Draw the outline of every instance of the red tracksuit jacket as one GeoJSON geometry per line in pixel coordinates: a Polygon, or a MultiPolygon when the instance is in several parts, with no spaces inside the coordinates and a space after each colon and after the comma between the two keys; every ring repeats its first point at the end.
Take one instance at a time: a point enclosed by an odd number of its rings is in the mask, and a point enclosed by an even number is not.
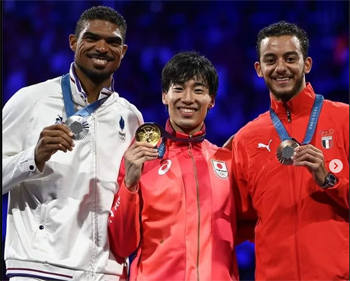
{"type": "MultiPolygon", "coordinates": [[[[233,172],[239,187],[241,198],[238,209],[243,209],[243,215],[248,218],[255,210],[259,218],[255,230],[256,254],[256,280],[349,280],[349,105],[325,99],[311,144],[323,151],[327,169],[331,159],[338,159],[343,162],[343,170],[337,174],[339,181],[335,188],[321,189],[314,181],[311,174],[306,167],[286,166],[279,163],[276,157],[276,149],[281,142],[270,118],[269,112],[264,113],[241,129],[236,135],[232,143],[233,163],[233,172]]],[[[271,98],[271,105],[284,125],[290,136],[301,142],[303,141],[315,96],[312,86],[308,83],[305,89],[287,104],[292,115],[288,121],[285,105],[271,98]]]]}
{"type": "MultiPolygon", "coordinates": [[[[234,237],[236,230],[235,207],[232,186],[231,161],[231,151],[215,146],[206,140],[200,143],[175,142],[168,140],[166,146],[166,152],[163,158],[151,161],[145,163],[139,186],[139,191],[135,194],[130,193],[125,186],[123,176],[125,172],[121,170],[119,180],[120,188],[115,197],[109,224],[109,233],[111,250],[116,256],[127,257],[137,249],[137,255],[131,266],[130,280],[204,280],[238,280],[238,273],[234,248],[234,237]]],[[[174,134],[168,121],[166,130],[174,134]]],[[[185,137],[178,133],[177,137],[185,137]]]]}

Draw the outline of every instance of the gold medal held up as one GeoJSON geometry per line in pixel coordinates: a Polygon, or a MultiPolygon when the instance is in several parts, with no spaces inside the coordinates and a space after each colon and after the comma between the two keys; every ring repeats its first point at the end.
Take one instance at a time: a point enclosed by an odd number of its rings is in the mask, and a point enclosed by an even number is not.
{"type": "Polygon", "coordinates": [[[143,141],[151,144],[154,146],[156,146],[161,138],[161,133],[160,129],[156,125],[149,123],[144,123],[144,124],[140,126],[137,130],[135,134],[136,141],[143,141]]]}
{"type": "Polygon", "coordinates": [[[279,162],[285,165],[291,165],[294,163],[293,162],[292,158],[295,153],[295,151],[294,149],[299,146],[298,142],[292,139],[289,139],[282,142],[281,142],[277,149],[277,151],[276,155],[279,162]]]}

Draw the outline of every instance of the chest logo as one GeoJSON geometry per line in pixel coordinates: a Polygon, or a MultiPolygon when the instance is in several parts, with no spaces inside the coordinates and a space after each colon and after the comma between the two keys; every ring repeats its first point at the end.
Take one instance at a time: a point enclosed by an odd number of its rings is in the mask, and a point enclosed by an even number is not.
{"type": "Polygon", "coordinates": [[[211,164],[212,162],[213,169],[215,173],[219,178],[226,179],[228,176],[228,172],[227,167],[225,162],[211,159],[211,164]]]}
{"type": "Polygon", "coordinates": [[[333,145],[333,138],[332,136],[334,132],[334,129],[330,129],[321,132],[321,143],[324,149],[330,149],[333,145]]]}
{"type": "Polygon", "coordinates": [[[126,134],[123,131],[125,127],[125,122],[122,116],[121,117],[119,121],[119,128],[120,126],[119,135],[119,139],[124,142],[125,142],[126,138],[126,134]]]}
{"type": "Polygon", "coordinates": [[[158,174],[161,175],[162,175],[166,174],[169,170],[171,166],[172,163],[171,160],[167,159],[165,160],[164,160],[161,162],[162,164],[158,170],[158,174]]]}
{"type": "Polygon", "coordinates": [[[265,148],[270,152],[271,152],[270,148],[270,144],[272,141],[272,139],[270,139],[269,143],[267,145],[262,143],[258,143],[258,148],[265,148]]]}

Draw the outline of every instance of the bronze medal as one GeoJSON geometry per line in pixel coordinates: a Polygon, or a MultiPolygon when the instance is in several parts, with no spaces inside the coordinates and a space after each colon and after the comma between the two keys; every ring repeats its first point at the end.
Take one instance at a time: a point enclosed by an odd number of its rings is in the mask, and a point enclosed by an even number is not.
{"type": "Polygon", "coordinates": [[[65,125],[67,125],[69,127],[73,134],[72,138],[75,140],[80,140],[84,138],[88,133],[89,129],[89,125],[85,118],[77,115],[74,115],[72,116],[66,120],[65,125]]]}
{"type": "Polygon", "coordinates": [[[292,139],[289,139],[282,142],[281,142],[277,149],[277,151],[276,155],[279,162],[285,165],[291,165],[294,163],[293,162],[292,158],[295,153],[295,151],[294,149],[299,146],[298,142],[292,139]]]}
{"type": "Polygon", "coordinates": [[[139,127],[136,131],[135,135],[136,141],[143,141],[151,144],[154,146],[156,146],[161,138],[161,133],[160,129],[156,125],[149,123],[145,123],[139,127]]]}

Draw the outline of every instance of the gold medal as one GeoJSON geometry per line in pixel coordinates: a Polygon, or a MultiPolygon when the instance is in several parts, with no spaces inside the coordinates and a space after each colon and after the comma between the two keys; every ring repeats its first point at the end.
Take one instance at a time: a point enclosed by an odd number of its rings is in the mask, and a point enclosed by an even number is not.
{"type": "Polygon", "coordinates": [[[282,142],[281,142],[277,149],[277,151],[276,155],[279,162],[285,165],[292,165],[293,163],[292,157],[294,156],[295,152],[295,150],[294,149],[299,146],[298,142],[292,139],[289,139],[282,142]]]}
{"type": "Polygon", "coordinates": [[[136,141],[143,141],[151,144],[154,146],[156,146],[161,138],[161,133],[160,129],[156,125],[149,123],[145,123],[139,127],[136,131],[135,135],[136,141]]]}

